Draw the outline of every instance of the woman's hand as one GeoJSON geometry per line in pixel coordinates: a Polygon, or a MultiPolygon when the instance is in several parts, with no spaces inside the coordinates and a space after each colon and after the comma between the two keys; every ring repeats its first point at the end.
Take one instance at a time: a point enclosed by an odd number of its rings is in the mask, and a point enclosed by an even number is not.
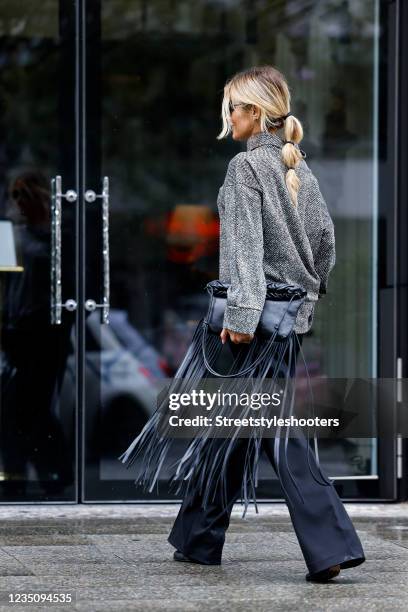
{"type": "Polygon", "coordinates": [[[255,334],[240,333],[227,329],[228,328],[223,328],[220,334],[221,339],[223,344],[227,341],[229,335],[231,341],[235,344],[245,343],[249,344],[252,340],[255,334]]]}

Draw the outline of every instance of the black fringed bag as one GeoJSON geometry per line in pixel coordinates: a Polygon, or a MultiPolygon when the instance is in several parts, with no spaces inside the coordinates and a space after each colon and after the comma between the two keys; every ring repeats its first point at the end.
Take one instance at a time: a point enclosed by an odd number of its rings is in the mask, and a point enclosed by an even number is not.
{"type": "MultiPolygon", "coordinates": [[[[308,293],[298,285],[272,281],[267,283],[266,297],[260,319],[251,343],[244,345],[247,349],[244,365],[249,362],[243,369],[225,374],[216,372],[210,363],[220,352],[222,345],[219,335],[222,329],[229,284],[214,279],[204,287],[211,296],[206,316],[199,321],[188,349],[163,398],[155,411],[140,433],[129,447],[119,458],[129,469],[137,459],[141,460],[135,483],[152,493],[162,471],[166,466],[169,486],[176,486],[175,494],[179,494],[183,485],[187,482],[187,489],[199,492],[203,497],[204,508],[220,481],[224,500],[226,488],[225,466],[240,433],[239,428],[231,438],[222,440],[211,437],[208,428],[202,430],[189,444],[182,456],[170,463],[173,438],[170,425],[163,428],[163,416],[168,412],[168,399],[171,393],[190,393],[209,372],[217,377],[230,379],[247,374],[243,382],[248,381],[249,389],[253,392],[269,377],[273,383],[281,374],[284,355],[288,355],[288,366],[284,374],[287,383],[296,362],[293,356],[296,336],[293,329],[299,309],[308,293]]],[[[262,433],[255,427],[246,449],[245,466],[242,481],[241,499],[245,503],[244,517],[251,497],[257,510],[255,492],[262,433]]],[[[280,437],[275,438],[275,461],[279,476],[279,451],[280,437]]],[[[314,478],[321,484],[330,485],[321,474],[318,461],[318,468],[324,482],[320,482],[309,467],[314,478]]],[[[288,416],[292,413],[294,397],[292,393],[288,416]]],[[[220,407],[219,415],[228,414],[228,408],[220,407]]],[[[289,469],[290,475],[300,495],[295,479],[289,469]]],[[[280,417],[287,411],[284,404],[280,417]]],[[[240,360],[234,358],[233,367],[240,360]]],[[[286,451],[286,440],[284,457],[287,462],[286,451]]],[[[290,434],[288,429],[285,438],[290,434]]]]}
{"type": "Polygon", "coordinates": [[[206,353],[206,348],[208,336],[208,331],[218,334],[222,331],[229,284],[216,279],[207,284],[206,288],[210,295],[210,301],[207,314],[203,321],[204,328],[202,338],[202,349],[204,363],[208,371],[215,376],[224,377],[239,376],[253,372],[255,367],[260,365],[267,355],[270,343],[282,341],[289,336],[293,329],[299,309],[305,300],[307,293],[303,288],[298,285],[274,281],[267,282],[265,302],[258,325],[254,335],[264,341],[263,350],[251,364],[243,370],[227,374],[221,374],[215,371],[209,363],[206,353]]]}

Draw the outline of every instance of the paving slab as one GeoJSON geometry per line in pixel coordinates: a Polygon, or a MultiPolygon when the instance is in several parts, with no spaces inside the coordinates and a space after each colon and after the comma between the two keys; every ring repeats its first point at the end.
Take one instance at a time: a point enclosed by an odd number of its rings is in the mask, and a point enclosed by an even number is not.
{"type": "Polygon", "coordinates": [[[369,610],[408,610],[408,504],[345,504],[363,544],[367,559],[361,566],[345,570],[331,583],[323,585],[307,583],[304,578],[307,571],[285,504],[259,504],[259,515],[251,507],[245,519],[241,518],[242,508],[239,504],[234,508],[228,532],[221,566],[203,566],[195,564],[176,563],[172,559],[173,549],[167,541],[167,536],[178,510],[178,504],[82,504],[84,505],[0,506],[0,595],[0,610],[35,610],[103,612],[148,611],[185,612],[193,611],[230,612],[316,610],[358,612],[369,610]],[[74,594],[74,603],[65,605],[6,605],[4,593],[63,592],[74,594]]]}

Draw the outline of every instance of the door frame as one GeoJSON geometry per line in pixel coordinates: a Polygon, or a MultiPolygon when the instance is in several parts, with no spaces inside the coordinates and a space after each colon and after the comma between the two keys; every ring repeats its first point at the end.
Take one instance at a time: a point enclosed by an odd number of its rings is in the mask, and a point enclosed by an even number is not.
{"type": "MultiPolygon", "coordinates": [[[[378,308],[377,377],[397,377],[397,358],[408,344],[402,346],[398,332],[401,325],[406,325],[404,311],[398,307],[399,293],[399,280],[398,253],[402,242],[399,238],[400,216],[398,180],[403,173],[396,170],[401,164],[399,131],[400,119],[403,115],[397,104],[401,76],[398,55],[403,31],[397,26],[402,1],[391,2],[379,0],[380,34],[378,45],[378,63],[374,68],[378,73],[378,122],[378,224],[379,240],[377,280],[378,284],[377,304],[378,308]]],[[[77,56],[78,60],[77,83],[77,107],[79,115],[77,121],[78,161],[78,193],[82,194],[92,186],[84,183],[87,175],[86,161],[92,151],[94,182],[102,179],[100,151],[101,135],[98,131],[100,108],[101,32],[100,20],[95,18],[101,9],[100,1],[89,3],[85,0],[77,0],[77,56]],[[93,19],[87,19],[88,5],[93,13],[93,19]],[[86,44],[92,39],[92,49],[86,44]]],[[[162,503],[174,499],[155,499],[143,493],[133,494],[138,499],[131,499],[125,494],[131,478],[123,482],[107,481],[106,490],[115,487],[118,499],[101,499],[97,493],[100,485],[93,481],[97,474],[91,473],[86,487],[85,410],[85,313],[83,305],[87,299],[84,256],[86,251],[85,236],[86,223],[85,203],[81,197],[79,204],[78,241],[78,302],[81,306],[78,315],[78,404],[80,417],[78,422],[79,458],[78,488],[79,500],[83,503],[147,503],[162,503]]],[[[344,501],[395,501],[397,497],[397,447],[395,421],[391,419],[381,424],[383,432],[378,438],[378,477],[352,477],[335,479],[334,485],[344,501]],[[357,497],[353,493],[356,480],[364,493],[357,497]]],[[[259,501],[280,502],[281,499],[260,498],[259,501]]],[[[272,484],[273,493],[278,492],[278,487],[272,484]]]]}

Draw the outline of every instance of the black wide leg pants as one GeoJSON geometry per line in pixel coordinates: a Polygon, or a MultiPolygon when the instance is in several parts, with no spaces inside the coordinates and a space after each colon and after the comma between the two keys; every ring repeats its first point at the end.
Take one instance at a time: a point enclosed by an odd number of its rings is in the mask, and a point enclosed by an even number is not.
{"type": "MultiPolygon", "coordinates": [[[[302,500],[289,474],[284,456],[284,439],[279,445],[279,466],[280,478],[284,488],[283,492],[289,511],[294,529],[309,572],[314,573],[338,564],[343,568],[353,567],[364,562],[365,556],[361,543],[352,523],[333,485],[325,486],[317,482],[310,472],[309,465],[318,479],[319,473],[315,455],[311,447],[309,454],[309,464],[307,458],[307,450],[308,440],[304,437],[288,437],[287,458],[288,464],[302,495],[302,500]]],[[[242,438],[237,440],[227,465],[227,507],[222,503],[221,488],[217,488],[204,509],[201,495],[193,492],[186,494],[168,539],[175,548],[187,556],[203,564],[220,565],[223,547],[233,505],[240,496],[246,449],[249,440],[242,438]]],[[[263,438],[262,447],[276,472],[274,453],[275,438],[263,438]]],[[[234,355],[239,346],[230,344],[234,355]]],[[[298,334],[299,342],[303,341],[302,336],[298,334]]]]}

